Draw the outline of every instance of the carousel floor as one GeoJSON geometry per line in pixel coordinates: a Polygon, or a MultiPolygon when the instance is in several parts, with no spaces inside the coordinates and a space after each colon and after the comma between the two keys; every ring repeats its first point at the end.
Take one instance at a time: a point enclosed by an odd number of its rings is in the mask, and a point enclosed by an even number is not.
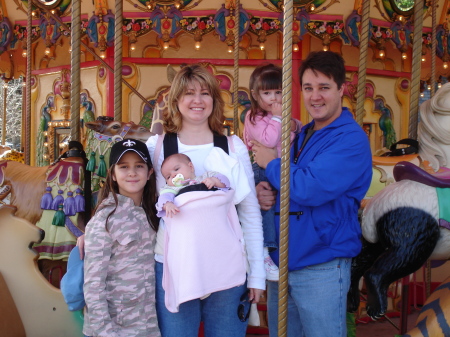
{"type": "MultiPolygon", "coordinates": [[[[367,323],[358,323],[356,329],[356,337],[393,337],[397,334],[399,334],[399,330],[394,327],[391,323],[384,319],[379,321],[371,321],[367,323]]],[[[415,310],[413,309],[407,320],[407,331],[411,329],[415,326],[417,317],[419,313],[419,310],[415,310]]],[[[247,334],[246,337],[268,337],[268,334],[247,334]]],[[[389,319],[398,326],[400,325],[400,317],[394,317],[389,319]]]]}

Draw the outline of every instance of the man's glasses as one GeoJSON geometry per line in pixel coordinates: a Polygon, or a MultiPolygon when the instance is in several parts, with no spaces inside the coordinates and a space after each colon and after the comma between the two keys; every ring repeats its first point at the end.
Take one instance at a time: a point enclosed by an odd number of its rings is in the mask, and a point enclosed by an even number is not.
{"type": "Polygon", "coordinates": [[[240,304],[238,306],[237,313],[238,317],[241,322],[245,322],[248,320],[250,313],[251,309],[251,305],[253,301],[253,298],[252,300],[248,300],[249,289],[241,296],[240,300],[240,304]]]}

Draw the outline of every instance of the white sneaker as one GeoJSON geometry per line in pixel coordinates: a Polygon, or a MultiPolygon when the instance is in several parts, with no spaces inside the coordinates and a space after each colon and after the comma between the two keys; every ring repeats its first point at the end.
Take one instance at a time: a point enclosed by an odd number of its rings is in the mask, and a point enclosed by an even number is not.
{"type": "Polygon", "coordinates": [[[266,273],[266,279],[269,281],[278,281],[279,279],[279,269],[275,264],[271,258],[270,256],[266,256],[264,260],[264,264],[266,273]]]}

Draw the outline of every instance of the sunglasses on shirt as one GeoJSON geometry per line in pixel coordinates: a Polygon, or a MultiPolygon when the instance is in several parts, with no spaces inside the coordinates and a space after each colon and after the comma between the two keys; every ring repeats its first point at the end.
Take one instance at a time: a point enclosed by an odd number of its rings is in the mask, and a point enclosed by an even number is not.
{"type": "Polygon", "coordinates": [[[239,305],[238,306],[237,313],[238,317],[241,322],[245,322],[248,320],[250,313],[251,309],[251,305],[254,299],[250,300],[248,298],[249,290],[245,290],[247,291],[241,296],[239,305]]]}

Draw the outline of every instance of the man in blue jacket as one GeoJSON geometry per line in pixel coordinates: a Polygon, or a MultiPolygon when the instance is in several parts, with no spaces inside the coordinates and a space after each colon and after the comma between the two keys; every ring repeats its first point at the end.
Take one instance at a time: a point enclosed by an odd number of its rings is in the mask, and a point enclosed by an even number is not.
{"type": "MultiPolygon", "coordinates": [[[[300,82],[304,104],[313,121],[305,125],[298,137],[294,140],[291,150],[290,177],[290,212],[288,278],[289,287],[288,310],[288,337],[346,337],[346,303],[350,282],[351,258],[357,255],[361,248],[361,231],[357,215],[360,203],[370,185],[372,173],[371,152],[368,139],[364,131],[355,121],[351,112],[342,106],[345,77],[344,59],[334,52],[312,52],[303,62],[299,70],[300,82]]],[[[273,187],[276,191],[280,190],[281,159],[277,157],[276,151],[254,142],[253,150],[256,162],[265,169],[270,185],[264,182],[257,186],[258,196],[262,209],[269,207],[275,202],[273,187]]],[[[278,306],[278,282],[268,281],[268,298],[269,329],[271,337],[277,336],[278,306]]],[[[276,199],[275,227],[279,236],[279,193],[276,199]]],[[[272,261],[279,265],[279,251],[271,252],[272,261]]]]}

